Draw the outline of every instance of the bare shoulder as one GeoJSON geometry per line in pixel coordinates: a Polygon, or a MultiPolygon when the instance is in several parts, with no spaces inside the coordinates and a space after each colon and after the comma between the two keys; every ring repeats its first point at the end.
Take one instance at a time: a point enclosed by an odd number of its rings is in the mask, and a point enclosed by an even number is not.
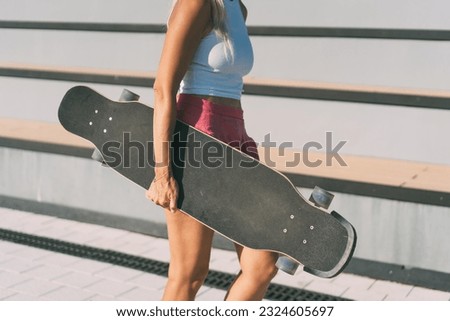
{"type": "Polygon", "coordinates": [[[196,20],[200,23],[204,22],[199,20],[203,19],[207,16],[209,21],[211,9],[211,5],[209,0],[177,0],[174,6],[171,14],[168,21],[168,27],[175,21],[184,21],[188,18],[192,18],[195,22],[196,20]]]}
{"type": "Polygon", "coordinates": [[[246,7],[242,1],[243,0],[239,0],[242,12],[243,15],[245,20],[247,19],[248,11],[246,7]]]}

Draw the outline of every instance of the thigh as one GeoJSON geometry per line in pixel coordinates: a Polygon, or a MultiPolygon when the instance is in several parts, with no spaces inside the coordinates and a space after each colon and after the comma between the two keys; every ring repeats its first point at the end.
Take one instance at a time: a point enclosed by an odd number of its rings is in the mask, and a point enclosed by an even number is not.
{"type": "Polygon", "coordinates": [[[170,248],[170,268],[172,272],[187,273],[191,274],[208,268],[209,264],[212,241],[214,231],[187,215],[179,211],[174,213],[165,210],[168,232],[168,236],[170,248]]]}

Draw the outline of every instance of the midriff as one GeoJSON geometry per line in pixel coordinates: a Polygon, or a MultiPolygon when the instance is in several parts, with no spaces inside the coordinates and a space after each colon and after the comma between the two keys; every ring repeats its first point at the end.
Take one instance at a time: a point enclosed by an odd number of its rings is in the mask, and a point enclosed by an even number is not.
{"type": "Polygon", "coordinates": [[[234,108],[241,109],[241,104],[240,100],[231,98],[222,97],[216,96],[202,95],[192,94],[188,94],[203,99],[204,99],[217,104],[232,107],[234,108]]]}

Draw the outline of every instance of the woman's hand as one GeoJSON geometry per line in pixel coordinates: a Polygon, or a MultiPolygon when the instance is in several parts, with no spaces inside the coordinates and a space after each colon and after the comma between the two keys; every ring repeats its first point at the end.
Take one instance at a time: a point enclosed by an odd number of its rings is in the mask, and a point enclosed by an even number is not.
{"type": "Polygon", "coordinates": [[[177,211],[178,188],[177,182],[173,177],[170,171],[165,171],[167,172],[157,174],[151,184],[149,188],[146,192],[146,197],[157,205],[169,210],[173,213],[177,211]]]}

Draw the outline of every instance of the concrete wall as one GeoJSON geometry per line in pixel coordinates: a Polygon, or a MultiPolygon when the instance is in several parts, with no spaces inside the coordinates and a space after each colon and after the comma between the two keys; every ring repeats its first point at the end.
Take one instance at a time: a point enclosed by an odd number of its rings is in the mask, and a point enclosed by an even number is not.
{"type": "MultiPolygon", "coordinates": [[[[341,153],[450,164],[450,112],[412,108],[294,99],[266,98],[243,95],[248,131],[260,143],[268,132],[276,142],[292,141],[297,148],[310,141],[324,142],[326,131],[332,131],[335,141],[347,141],[341,153]]],[[[450,42],[364,39],[252,37],[256,58],[252,76],[273,78],[439,90],[450,91],[450,42]]],[[[0,196],[107,214],[113,217],[125,217],[160,224],[164,223],[161,211],[144,199],[142,190],[89,160],[47,154],[0,148],[0,196]]],[[[338,194],[333,207],[357,226],[359,243],[355,256],[363,258],[408,265],[450,273],[448,254],[450,215],[449,208],[429,206],[338,194]]],[[[143,34],[0,29],[0,63],[37,64],[56,66],[107,68],[146,71],[155,71],[164,36],[143,34]]],[[[284,1],[248,0],[249,25],[275,25],[297,26],[450,29],[449,2],[442,0],[421,1],[391,0],[317,0],[313,1],[295,0],[284,1]]],[[[148,23],[164,23],[171,0],[154,0],[111,1],[105,0],[14,0],[0,0],[0,20],[148,23]]],[[[56,112],[63,93],[75,83],[0,77],[0,116],[57,122],[56,112]]],[[[120,96],[121,88],[116,86],[94,85],[97,90],[112,98],[120,96]]],[[[140,94],[143,102],[152,104],[151,88],[130,88],[140,94]]]]}
{"type": "MultiPolygon", "coordinates": [[[[450,164],[450,142],[446,139],[450,134],[450,112],[363,104],[274,98],[259,98],[244,95],[243,100],[247,115],[248,131],[258,141],[262,141],[265,134],[271,132],[278,142],[291,141],[299,148],[309,141],[322,141],[326,131],[332,131],[337,139],[348,141],[341,153],[450,164]]],[[[251,76],[363,85],[450,91],[450,42],[368,39],[252,37],[256,58],[251,76]]],[[[162,34],[148,34],[0,29],[1,42],[0,63],[37,64],[56,66],[84,67],[147,71],[154,71],[157,67],[163,39],[162,34]]],[[[370,1],[276,1],[250,0],[246,2],[250,12],[248,25],[269,25],[447,29],[450,23],[444,12],[448,11],[450,4],[444,1],[370,1]]],[[[10,1],[0,0],[0,20],[15,20],[152,23],[164,23],[170,6],[170,0],[98,1],[10,1]]],[[[20,80],[0,77],[0,116],[56,121],[55,109],[63,93],[71,84],[62,85],[43,81],[20,80]]],[[[120,89],[93,85],[113,98],[120,89]]],[[[148,89],[138,89],[145,102],[152,103],[152,93],[148,89]]]]}
{"type": "Polygon", "coordinates": [[[2,180],[0,187],[0,195],[34,201],[40,203],[55,204],[66,207],[90,210],[90,211],[137,219],[149,220],[158,223],[164,223],[164,216],[162,210],[144,197],[144,190],[96,162],[86,159],[6,148],[0,148],[0,176],[2,180]]]}

